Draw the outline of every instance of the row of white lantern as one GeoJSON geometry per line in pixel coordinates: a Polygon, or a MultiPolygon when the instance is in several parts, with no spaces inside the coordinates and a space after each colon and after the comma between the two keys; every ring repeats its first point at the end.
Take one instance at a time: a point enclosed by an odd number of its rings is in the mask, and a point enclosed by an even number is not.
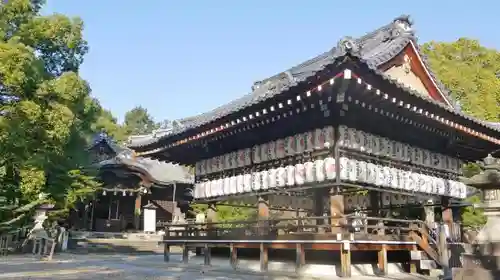
{"type": "MultiPolygon", "coordinates": [[[[320,128],[267,143],[257,145],[252,148],[242,149],[231,153],[200,161],[196,163],[196,175],[203,175],[251,165],[282,158],[310,151],[328,148],[333,144],[335,138],[333,126],[327,126],[320,128]]],[[[339,146],[357,150],[371,154],[387,157],[399,160],[411,162],[415,164],[446,170],[453,172],[459,172],[461,167],[461,163],[458,159],[416,147],[386,138],[351,128],[343,125],[339,127],[339,146]]]]}
{"type": "Polygon", "coordinates": [[[432,152],[428,150],[413,146],[386,138],[375,135],[356,129],[343,126],[339,126],[339,143],[341,147],[345,147],[367,153],[413,163],[413,164],[420,165],[453,172],[459,172],[462,165],[462,162],[456,158],[437,153],[432,152]]]}
{"type": "MultiPolygon", "coordinates": [[[[200,182],[195,185],[194,194],[195,198],[208,198],[252,192],[276,188],[282,188],[302,185],[308,183],[321,182],[336,179],[336,167],[335,158],[328,157],[323,160],[319,159],[313,162],[309,162],[266,170],[237,175],[209,181],[200,182]]],[[[364,183],[380,187],[385,187],[414,192],[418,192],[464,198],[466,194],[466,186],[459,182],[395,168],[341,157],[340,162],[340,180],[358,183],[364,183]]]]}
{"type": "MultiPolygon", "coordinates": [[[[381,192],[381,202],[382,206],[409,205],[415,204],[422,205],[426,203],[429,198],[425,196],[416,195],[416,196],[395,193],[381,192]]],[[[348,194],[344,196],[344,204],[346,210],[359,209],[367,209],[371,207],[370,197],[367,195],[348,194]]]]}
{"type": "Polygon", "coordinates": [[[230,169],[247,166],[251,165],[283,158],[302,153],[306,151],[320,150],[329,147],[334,141],[334,129],[331,125],[326,127],[317,129],[300,134],[289,136],[283,139],[280,139],[259,145],[255,145],[254,147],[240,150],[231,153],[200,161],[196,163],[196,175],[203,175],[230,169]]]}

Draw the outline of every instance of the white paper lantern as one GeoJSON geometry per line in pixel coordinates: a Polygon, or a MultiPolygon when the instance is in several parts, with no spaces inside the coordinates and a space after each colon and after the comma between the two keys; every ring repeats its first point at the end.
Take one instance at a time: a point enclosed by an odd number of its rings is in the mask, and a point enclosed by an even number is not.
{"type": "Polygon", "coordinates": [[[395,141],[396,149],[396,154],[395,158],[398,160],[404,160],[404,147],[402,143],[400,142],[395,141]]]}
{"type": "Polygon", "coordinates": [[[324,132],[321,128],[318,128],[314,130],[314,145],[316,150],[319,150],[324,148],[325,141],[325,137],[324,132]]]}
{"type": "Polygon", "coordinates": [[[350,143],[350,141],[348,129],[345,125],[341,125],[340,124],[338,134],[339,132],[339,139],[338,139],[340,148],[341,147],[349,147],[350,143]]]}
{"type": "Polygon", "coordinates": [[[231,152],[229,156],[230,157],[230,161],[231,169],[237,168],[237,160],[238,154],[237,156],[237,151],[233,151],[235,152],[231,152]]]}
{"type": "Polygon", "coordinates": [[[371,207],[371,205],[369,197],[365,195],[358,195],[357,200],[358,200],[358,204],[361,209],[367,209],[371,207]]]}
{"type": "Polygon", "coordinates": [[[405,161],[411,162],[413,158],[413,147],[409,145],[404,144],[406,145],[404,145],[405,151],[405,161]]]}
{"type": "Polygon", "coordinates": [[[377,135],[373,135],[372,142],[372,146],[373,154],[378,155],[383,155],[383,151],[384,145],[383,147],[382,139],[381,137],[377,135]]]}
{"type": "Polygon", "coordinates": [[[241,174],[236,176],[237,191],[238,193],[242,193],[246,190],[244,190],[244,186],[243,183],[244,185],[243,175],[241,174]]]}
{"type": "Polygon", "coordinates": [[[367,166],[367,162],[363,161],[358,161],[357,168],[357,173],[358,171],[357,178],[358,182],[368,183],[368,177],[367,179],[368,173],[367,166]]]}
{"type": "Polygon", "coordinates": [[[366,132],[364,133],[365,137],[365,142],[364,144],[366,152],[370,154],[373,154],[373,143],[374,135],[366,132]]]}
{"type": "Polygon", "coordinates": [[[197,175],[201,175],[201,163],[199,160],[197,163],[196,161],[195,168],[195,174],[197,175]]]}
{"type": "Polygon", "coordinates": [[[237,184],[237,180],[236,176],[231,176],[230,179],[230,193],[232,194],[236,194],[238,193],[237,184]]]}
{"type": "Polygon", "coordinates": [[[398,189],[400,186],[398,174],[398,169],[394,168],[390,168],[390,172],[392,180],[391,179],[391,184],[388,186],[395,189],[398,189]]]}
{"type": "Polygon", "coordinates": [[[305,140],[305,151],[307,151],[309,152],[314,150],[314,133],[313,131],[309,131],[304,134],[305,140]]]}
{"type": "Polygon", "coordinates": [[[223,170],[227,170],[231,169],[230,154],[225,154],[222,156],[223,164],[223,170]]]}
{"type": "Polygon", "coordinates": [[[368,184],[375,185],[377,180],[377,169],[375,164],[371,163],[367,163],[367,176],[366,174],[367,182],[368,184]]]}
{"type": "Polygon", "coordinates": [[[315,177],[314,164],[311,162],[309,161],[304,163],[305,171],[305,182],[307,183],[311,183],[315,181],[315,177]]]}
{"type": "Polygon", "coordinates": [[[286,184],[286,169],[284,167],[280,167],[278,168],[277,169],[277,187],[284,187],[286,184]]]}
{"type": "Polygon", "coordinates": [[[269,172],[268,170],[264,170],[260,172],[261,185],[261,189],[266,190],[269,188],[270,179],[269,176],[269,172]]]}
{"type": "Polygon", "coordinates": [[[251,192],[252,190],[252,174],[248,173],[247,173],[243,175],[243,186],[244,192],[251,192]]]}
{"type": "Polygon", "coordinates": [[[256,145],[252,147],[252,162],[255,163],[260,163],[261,161],[261,154],[260,145],[256,145]]]}
{"type": "Polygon", "coordinates": [[[276,188],[277,186],[277,170],[274,168],[268,170],[269,174],[269,188],[276,188]]]}
{"type": "Polygon", "coordinates": [[[211,198],[211,197],[215,196],[214,189],[214,182],[212,181],[207,181],[206,185],[205,192],[207,198],[211,198]]]}
{"type": "MultiPolygon", "coordinates": [[[[335,139],[334,127],[332,126],[327,126],[323,128],[323,132],[325,139],[325,144],[328,143],[330,147],[334,147],[333,146],[335,139]]],[[[328,148],[327,146],[326,148],[328,148]]]]}
{"type": "Polygon", "coordinates": [[[244,166],[248,166],[252,164],[252,152],[251,148],[247,148],[245,149],[244,150],[244,166]]]}
{"type": "Polygon", "coordinates": [[[269,160],[273,160],[277,159],[276,150],[276,142],[274,141],[270,141],[267,146],[268,150],[268,158],[269,160]]]}
{"type": "Polygon", "coordinates": [[[326,179],[328,180],[332,180],[336,178],[336,170],[335,159],[332,157],[326,157],[324,161],[325,171],[326,179]]]}
{"type": "Polygon", "coordinates": [[[348,180],[349,176],[348,169],[348,160],[346,157],[342,157],[339,159],[340,165],[339,167],[340,171],[340,179],[343,180],[348,180]]]}
{"type": "Polygon", "coordinates": [[[295,135],[295,139],[296,143],[295,142],[296,152],[297,154],[301,154],[305,151],[306,147],[306,143],[305,141],[306,135],[304,134],[306,133],[302,134],[295,135]]]}
{"type": "Polygon", "coordinates": [[[270,160],[268,156],[268,143],[264,143],[260,145],[260,160],[263,162],[269,161],[270,160]]]}
{"type": "Polygon", "coordinates": [[[295,141],[294,136],[289,136],[285,138],[285,150],[286,156],[291,156],[295,154],[295,141]]]}
{"type": "Polygon", "coordinates": [[[368,141],[366,137],[367,137],[365,132],[360,130],[358,130],[357,133],[357,137],[359,140],[360,141],[358,145],[357,143],[358,149],[362,152],[367,152],[367,147],[368,141]]]}
{"type": "Polygon", "coordinates": [[[262,186],[261,185],[262,182],[261,173],[257,171],[252,173],[252,189],[253,191],[257,191],[261,189],[262,186]]]}
{"type": "Polygon", "coordinates": [[[295,185],[295,166],[293,165],[290,165],[286,166],[286,185],[290,187],[291,186],[295,185]]]}
{"type": "Polygon", "coordinates": [[[418,173],[411,172],[411,178],[410,182],[411,182],[410,190],[413,191],[419,191],[418,187],[419,175],[418,173]]]}
{"type": "Polygon", "coordinates": [[[375,170],[376,178],[375,185],[379,186],[383,186],[385,183],[385,178],[383,170],[383,167],[378,165],[375,165],[375,170]]]}
{"type": "Polygon", "coordinates": [[[223,179],[223,183],[224,195],[229,195],[233,193],[231,193],[230,184],[230,177],[226,177],[223,179]]]}
{"type": "Polygon", "coordinates": [[[279,139],[277,140],[276,141],[276,156],[278,159],[283,158],[286,156],[286,151],[285,140],[283,139],[279,139]]]}
{"type": "Polygon", "coordinates": [[[305,167],[304,165],[299,163],[295,165],[295,183],[298,185],[303,185],[305,182],[305,167]]]}
{"type": "Polygon", "coordinates": [[[348,180],[352,182],[356,182],[357,180],[357,161],[352,159],[349,159],[347,163],[348,175],[348,180]]]}
{"type": "Polygon", "coordinates": [[[356,146],[357,139],[356,141],[357,135],[357,130],[353,128],[348,127],[347,130],[348,135],[349,139],[347,147],[351,149],[357,149],[356,146]]]}
{"type": "Polygon", "coordinates": [[[326,179],[325,172],[324,164],[324,160],[320,159],[314,161],[315,179],[318,182],[322,182],[326,179]]]}
{"type": "Polygon", "coordinates": [[[427,166],[431,166],[431,160],[432,162],[431,153],[429,150],[423,149],[422,150],[422,161],[423,165],[427,166]]]}

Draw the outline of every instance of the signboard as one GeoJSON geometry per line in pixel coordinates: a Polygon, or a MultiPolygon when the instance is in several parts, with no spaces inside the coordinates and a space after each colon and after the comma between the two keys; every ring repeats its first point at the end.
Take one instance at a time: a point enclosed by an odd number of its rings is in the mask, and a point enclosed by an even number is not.
{"type": "Polygon", "coordinates": [[[144,219],[143,224],[144,228],[144,232],[156,232],[156,209],[144,209],[144,213],[143,218],[144,219]]]}

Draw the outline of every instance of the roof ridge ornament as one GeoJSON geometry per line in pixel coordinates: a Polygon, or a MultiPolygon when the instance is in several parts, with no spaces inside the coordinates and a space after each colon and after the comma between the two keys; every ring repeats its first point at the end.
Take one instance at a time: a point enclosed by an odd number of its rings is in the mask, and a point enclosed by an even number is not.
{"type": "Polygon", "coordinates": [[[401,15],[393,20],[393,24],[395,28],[392,29],[391,34],[393,38],[398,37],[404,34],[413,34],[413,26],[414,22],[413,21],[409,15],[401,15]]]}
{"type": "Polygon", "coordinates": [[[337,47],[340,51],[344,53],[348,53],[355,54],[359,52],[360,48],[356,41],[353,37],[349,36],[345,36],[347,37],[344,37],[338,42],[337,47]]]}

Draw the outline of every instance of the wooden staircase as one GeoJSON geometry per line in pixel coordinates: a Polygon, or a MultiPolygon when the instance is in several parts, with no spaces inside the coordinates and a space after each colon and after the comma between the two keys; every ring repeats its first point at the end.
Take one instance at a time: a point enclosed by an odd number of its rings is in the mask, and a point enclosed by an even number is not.
{"type": "Polygon", "coordinates": [[[441,262],[438,243],[433,237],[429,235],[429,231],[427,226],[423,222],[422,224],[416,225],[410,233],[410,238],[416,242],[418,246],[425,254],[421,254],[420,265],[421,269],[431,269],[441,267],[441,262]]]}

